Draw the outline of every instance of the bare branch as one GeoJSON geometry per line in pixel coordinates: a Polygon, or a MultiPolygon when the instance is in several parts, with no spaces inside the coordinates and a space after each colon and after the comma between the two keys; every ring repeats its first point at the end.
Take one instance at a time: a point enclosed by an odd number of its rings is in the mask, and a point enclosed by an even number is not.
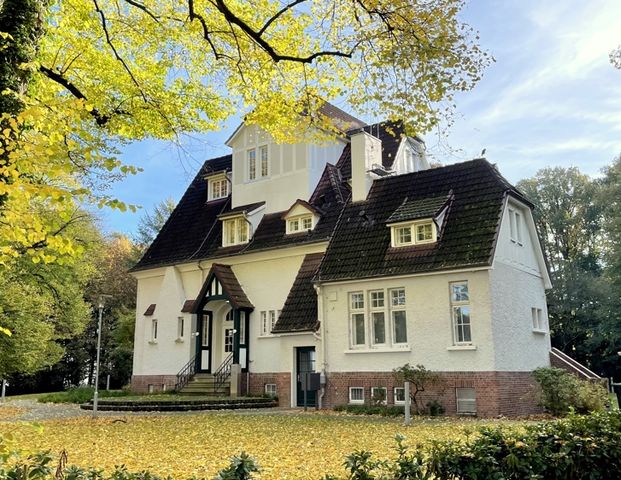
{"type": "Polygon", "coordinates": [[[269,19],[267,21],[264,25],[257,33],[260,37],[267,29],[270,25],[282,15],[292,8],[297,5],[305,2],[307,0],[296,0],[288,4],[279,11],[273,16],[269,19]]]}

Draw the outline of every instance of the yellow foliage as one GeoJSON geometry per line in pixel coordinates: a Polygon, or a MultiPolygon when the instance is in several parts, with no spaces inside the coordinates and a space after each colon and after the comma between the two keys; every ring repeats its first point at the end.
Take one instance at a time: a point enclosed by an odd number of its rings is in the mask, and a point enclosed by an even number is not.
{"type": "Polygon", "coordinates": [[[92,419],[88,417],[68,420],[44,422],[41,434],[28,425],[0,423],[0,434],[12,431],[19,445],[27,450],[51,449],[54,454],[67,449],[69,462],[83,467],[92,466],[111,471],[115,465],[125,464],[131,471],[147,470],[160,475],[170,475],[180,480],[194,476],[212,478],[216,472],[227,465],[230,457],[244,451],[250,453],[258,462],[262,470],[260,478],[264,480],[307,479],[318,480],[326,473],[344,473],[342,464],[345,456],[358,449],[370,450],[380,458],[394,457],[394,437],[398,432],[407,438],[406,444],[413,446],[434,440],[453,439],[464,436],[466,429],[492,422],[447,419],[415,421],[411,427],[402,426],[401,420],[342,416],[323,414],[243,414],[212,413],[204,415],[139,416],[92,419]]]}
{"type": "Polygon", "coordinates": [[[11,419],[20,415],[24,412],[21,408],[12,406],[4,405],[0,404],[0,420],[4,420],[11,419]]]}

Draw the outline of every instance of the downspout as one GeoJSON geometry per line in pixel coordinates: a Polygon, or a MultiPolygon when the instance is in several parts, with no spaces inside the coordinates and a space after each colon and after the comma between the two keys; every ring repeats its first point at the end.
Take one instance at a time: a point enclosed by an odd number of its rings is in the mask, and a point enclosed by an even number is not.
{"type": "Polygon", "coordinates": [[[324,320],[324,308],[322,291],[321,286],[318,282],[313,285],[317,295],[317,317],[320,327],[320,334],[318,338],[315,332],[314,336],[321,341],[322,363],[322,369],[320,373],[320,389],[318,401],[318,408],[322,410],[323,403],[323,399],[325,395],[326,375],[326,367],[327,363],[326,354],[327,351],[325,339],[326,338],[325,333],[326,328],[324,320]]]}

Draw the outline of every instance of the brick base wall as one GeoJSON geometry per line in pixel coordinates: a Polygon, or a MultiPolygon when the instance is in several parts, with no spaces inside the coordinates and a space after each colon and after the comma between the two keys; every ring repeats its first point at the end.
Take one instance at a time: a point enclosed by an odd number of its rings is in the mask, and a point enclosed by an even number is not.
{"type": "Polygon", "coordinates": [[[279,406],[284,407],[291,407],[291,377],[290,373],[285,373],[281,372],[277,373],[253,373],[251,372],[249,376],[249,387],[248,394],[262,396],[265,392],[265,384],[275,384],[279,402],[279,406]]]}
{"type": "MultiPolygon", "coordinates": [[[[534,390],[535,383],[530,373],[526,372],[441,372],[442,381],[437,385],[424,392],[419,393],[417,398],[424,407],[429,401],[436,400],[445,408],[445,413],[449,415],[457,415],[456,394],[455,388],[474,388],[476,392],[477,415],[482,417],[511,416],[527,415],[541,412],[541,408],[537,406],[534,390]]],[[[393,375],[387,372],[341,372],[328,374],[326,389],[323,401],[323,408],[332,408],[336,406],[349,403],[349,387],[363,387],[366,405],[371,402],[371,387],[387,387],[387,405],[394,405],[394,387],[401,386],[395,383],[393,375]]]]}
{"type": "Polygon", "coordinates": [[[153,385],[153,392],[157,392],[168,391],[174,389],[176,384],[176,375],[133,375],[131,382],[131,391],[139,393],[149,393],[149,385],[153,385]]]}

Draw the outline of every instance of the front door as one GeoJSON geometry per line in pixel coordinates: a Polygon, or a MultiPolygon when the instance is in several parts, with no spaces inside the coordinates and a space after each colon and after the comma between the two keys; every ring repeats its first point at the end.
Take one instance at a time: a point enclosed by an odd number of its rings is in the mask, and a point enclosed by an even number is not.
{"type": "Polygon", "coordinates": [[[198,316],[198,327],[199,329],[197,339],[197,371],[200,372],[211,373],[211,364],[212,324],[212,312],[204,312],[198,316]]]}
{"type": "MultiPolygon", "coordinates": [[[[315,372],[315,347],[300,347],[296,349],[297,397],[297,406],[301,407],[304,406],[305,394],[304,390],[302,387],[302,378],[305,373],[310,372],[315,372]]],[[[312,390],[306,390],[306,406],[312,407],[316,406],[316,391],[312,390]]]]}

